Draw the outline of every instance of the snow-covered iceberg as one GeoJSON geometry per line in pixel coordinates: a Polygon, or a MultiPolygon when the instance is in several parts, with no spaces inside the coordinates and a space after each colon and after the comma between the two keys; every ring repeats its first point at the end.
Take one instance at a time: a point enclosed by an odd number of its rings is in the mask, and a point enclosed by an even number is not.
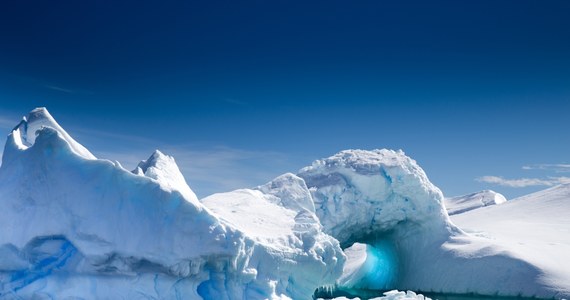
{"type": "MultiPolygon", "coordinates": [[[[198,200],[185,182],[172,158],[156,152],[132,173],[109,160],[99,160],[69,136],[55,121],[45,109],[36,109],[12,131],[5,146],[0,177],[0,298],[64,298],[71,297],[117,299],[155,298],[160,299],[271,299],[283,298],[309,299],[318,286],[332,284],[340,274],[344,258],[337,241],[322,233],[320,224],[308,205],[310,198],[297,201],[290,197],[280,200],[280,188],[262,187],[255,196],[245,201],[254,212],[259,204],[263,209],[274,208],[259,218],[274,221],[288,228],[289,232],[283,235],[279,249],[259,238],[254,226],[249,227],[229,218],[220,218],[198,200]]],[[[287,188],[283,195],[292,196],[287,188]]],[[[298,183],[290,176],[292,186],[298,183]]]]}
{"type": "Polygon", "coordinates": [[[462,213],[483,207],[494,205],[499,205],[507,202],[506,198],[501,194],[491,190],[485,190],[467,195],[453,197],[449,198],[445,198],[444,203],[449,215],[453,215],[462,213]]]}
{"type": "MultiPolygon", "coordinates": [[[[157,151],[130,172],[116,162],[98,159],[63,130],[45,109],[35,109],[10,134],[5,145],[0,175],[0,298],[195,299],[311,299],[316,288],[398,290],[555,298],[570,297],[570,265],[561,262],[568,261],[570,224],[567,217],[570,188],[562,186],[502,204],[478,208],[448,217],[442,192],[432,184],[418,164],[401,151],[381,150],[348,150],[320,160],[294,174],[285,174],[259,187],[217,194],[198,200],[180,172],[174,158],[157,151]]],[[[386,297],[415,298],[415,293],[397,293],[386,297]]]]}
{"type": "Polygon", "coordinates": [[[321,219],[325,232],[337,238],[347,253],[347,262],[338,284],[340,289],[405,289],[428,292],[463,293],[474,293],[490,295],[552,297],[567,296],[562,286],[549,280],[550,275],[527,259],[516,255],[491,239],[466,233],[451,222],[444,206],[444,198],[440,190],[431,183],[422,169],[401,151],[381,150],[368,151],[358,150],[346,150],[326,159],[316,161],[310,166],[302,169],[298,175],[305,180],[313,196],[317,215],[321,219]]]}

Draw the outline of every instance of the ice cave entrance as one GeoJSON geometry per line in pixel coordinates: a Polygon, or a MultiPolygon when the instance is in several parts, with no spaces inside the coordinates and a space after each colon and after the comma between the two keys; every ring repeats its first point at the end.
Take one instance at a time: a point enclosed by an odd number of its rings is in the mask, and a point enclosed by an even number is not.
{"type": "MultiPolygon", "coordinates": [[[[369,289],[380,290],[384,290],[393,287],[397,278],[398,270],[398,259],[395,248],[391,242],[387,240],[379,240],[366,244],[366,259],[363,266],[364,275],[360,282],[369,289]]],[[[361,286],[358,283],[356,287],[361,286]]]]}

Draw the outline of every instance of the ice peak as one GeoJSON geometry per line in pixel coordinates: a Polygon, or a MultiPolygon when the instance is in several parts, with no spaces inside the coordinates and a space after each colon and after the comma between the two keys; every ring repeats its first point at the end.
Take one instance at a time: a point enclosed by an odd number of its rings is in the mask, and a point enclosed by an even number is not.
{"type": "Polygon", "coordinates": [[[48,119],[54,121],[55,121],[51,115],[45,107],[38,107],[29,112],[28,117],[28,121],[30,122],[34,120],[35,119],[48,119]]]}
{"type": "Polygon", "coordinates": [[[142,160],[138,165],[136,169],[132,171],[132,173],[145,176],[153,179],[159,182],[162,187],[168,190],[175,190],[181,193],[185,199],[191,202],[197,202],[198,199],[194,192],[190,189],[178,167],[173,157],[165,154],[158,150],[155,150],[147,160],[142,160]]]}
{"type": "MultiPolygon", "coordinates": [[[[147,160],[144,160],[139,163],[138,166],[143,172],[144,173],[146,173],[147,169],[151,167],[159,167],[162,165],[176,164],[173,158],[162,153],[160,150],[156,149],[147,160]]],[[[176,168],[178,168],[177,165],[176,168]]]]}
{"type": "Polygon", "coordinates": [[[52,128],[60,138],[66,141],[69,145],[73,153],[78,155],[85,159],[97,159],[94,155],[90,153],[87,149],[77,142],[58,124],[45,107],[39,107],[30,111],[27,117],[23,117],[19,124],[14,128],[8,137],[8,141],[6,144],[3,161],[7,161],[6,154],[7,152],[9,157],[19,151],[23,151],[34,145],[39,131],[43,130],[45,128],[52,128]]]}

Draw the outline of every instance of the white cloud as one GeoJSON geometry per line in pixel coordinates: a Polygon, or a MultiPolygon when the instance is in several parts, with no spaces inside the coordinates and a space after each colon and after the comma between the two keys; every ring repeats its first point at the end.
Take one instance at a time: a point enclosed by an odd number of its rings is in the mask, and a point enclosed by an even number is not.
{"type": "Polygon", "coordinates": [[[531,165],[527,165],[522,167],[523,170],[542,170],[553,171],[559,173],[561,173],[570,172],[570,164],[535,164],[531,165]]]}
{"type": "Polygon", "coordinates": [[[502,177],[498,176],[483,176],[475,179],[480,182],[482,182],[500,185],[503,186],[516,188],[520,188],[532,186],[551,186],[559,184],[570,183],[570,177],[548,177],[547,179],[533,178],[506,179],[502,177]]]}

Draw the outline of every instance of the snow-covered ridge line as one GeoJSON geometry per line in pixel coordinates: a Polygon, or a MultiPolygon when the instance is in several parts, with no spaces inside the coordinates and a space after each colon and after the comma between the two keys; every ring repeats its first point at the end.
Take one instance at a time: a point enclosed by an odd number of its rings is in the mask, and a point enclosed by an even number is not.
{"type": "Polygon", "coordinates": [[[445,198],[444,203],[449,215],[459,214],[476,209],[493,205],[499,205],[507,202],[507,199],[501,194],[491,190],[485,190],[467,195],[458,196],[449,198],[445,198]]]}

